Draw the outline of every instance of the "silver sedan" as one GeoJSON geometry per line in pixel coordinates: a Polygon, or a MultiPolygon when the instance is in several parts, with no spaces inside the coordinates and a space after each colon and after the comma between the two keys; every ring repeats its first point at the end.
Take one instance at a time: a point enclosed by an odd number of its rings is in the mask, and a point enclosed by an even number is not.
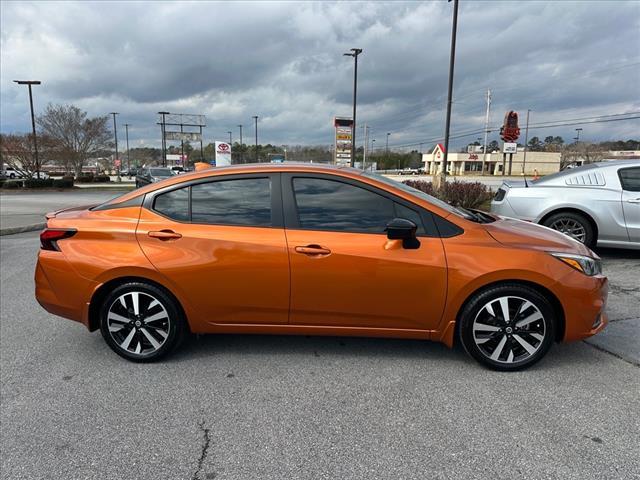
{"type": "Polygon", "coordinates": [[[491,204],[491,211],[502,216],[512,217],[541,224],[564,233],[591,247],[595,246],[640,249],[640,161],[631,160],[627,161],[612,161],[590,164],[543,177],[537,180],[517,181],[505,181],[498,190],[491,204]]]}

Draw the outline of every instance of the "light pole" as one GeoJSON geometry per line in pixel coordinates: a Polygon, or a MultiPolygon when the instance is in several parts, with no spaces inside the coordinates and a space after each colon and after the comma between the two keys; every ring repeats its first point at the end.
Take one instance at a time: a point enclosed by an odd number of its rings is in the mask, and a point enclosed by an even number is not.
{"type": "Polygon", "coordinates": [[[157,113],[162,116],[161,119],[161,123],[162,145],[162,158],[163,164],[162,162],[163,167],[166,167],[166,146],[165,123],[165,115],[169,114],[170,113],[165,111],[161,111],[157,113]]]}
{"type": "Polygon", "coordinates": [[[525,169],[526,159],[528,147],[528,133],[529,127],[530,109],[528,109],[527,112],[526,122],[525,133],[525,140],[524,151],[522,167],[522,174],[524,177],[525,173],[525,169]]]}
{"type": "Polygon", "coordinates": [[[356,114],[357,92],[357,76],[358,56],[364,51],[359,48],[351,48],[351,53],[344,53],[343,56],[350,56],[354,58],[354,76],[353,99],[353,117],[352,119],[353,123],[352,128],[351,163],[352,168],[355,162],[356,148],[356,114]]]}
{"type": "Polygon", "coordinates": [[[241,124],[237,126],[239,127],[239,132],[240,150],[240,163],[243,163],[243,147],[242,130],[243,126],[241,124]]]}
{"type": "Polygon", "coordinates": [[[580,138],[580,132],[584,129],[582,128],[576,128],[575,131],[577,132],[577,136],[573,138],[576,142],[576,146],[579,142],[580,138]]]}
{"type": "Polygon", "coordinates": [[[450,54],[448,87],[447,110],[446,114],[444,156],[443,154],[442,170],[440,178],[440,186],[444,186],[446,179],[446,175],[449,147],[450,128],[452,104],[453,84],[454,72],[457,25],[458,11],[458,0],[453,0],[453,16],[451,42],[450,54]]]}
{"type": "Polygon", "coordinates": [[[36,171],[36,178],[40,179],[40,165],[38,155],[37,141],[35,124],[35,120],[33,104],[32,93],[32,85],[40,85],[42,81],[28,80],[14,80],[14,82],[20,85],[26,85],[28,86],[32,126],[33,141],[34,145],[34,156],[36,171]]]}
{"type": "Polygon", "coordinates": [[[259,117],[257,115],[252,117],[254,119],[255,125],[255,158],[256,164],[258,161],[258,119],[259,117]]]}
{"type": "Polygon", "coordinates": [[[229,143],[231,147],[232,141],[232,131],[228,131],[227,133],[229,134],[229,143]]]}
{"type": "MultiPolygon", "coordinates": [[[[118,160],[118,144],[117,133],[116,116],[119,112],[112,112],[110,113],[113,117],[114,132],[115,144],[115,157],[114,162],[115,164],[118,160]]],[[[119,163],[117,166],[116,164],[118,181],[120,180],[120,168],[119,163]]]]}
{"type": "Polygon", "coordinates": [[[130,178],[131,176],[130,159],[129,144],[128,131],[128,127],[131,125],[127,123],[124,124],[125,128],[126,136],[127,157],[127,168],[129,176],[130,178]]]}

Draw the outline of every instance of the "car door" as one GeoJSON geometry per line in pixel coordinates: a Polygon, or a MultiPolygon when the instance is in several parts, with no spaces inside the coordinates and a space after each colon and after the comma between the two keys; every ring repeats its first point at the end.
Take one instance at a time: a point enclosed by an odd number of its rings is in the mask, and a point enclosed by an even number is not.
{"type": "Polygon", "coordinates": [[[193,307],[204,313],[211,324],[287,324],[289,303],[289,263],[282,221],[279,175],[224,175],[168,187],[146,197],[137,229],[137,237],[144,252],[154,266],[181,290],[193,307]]]}
{"type": "Polygon", "coordinates": [[[632,167],[628,168],[621,168],[618,173],[622,188],[621,198],[625,221],[630,241],[635,242],[640,242],[640,167],[632,167]]]}
{"type": "Polygon", "coordinates": [[[419,207],[362,182],[334,175],[312,174],[282,174],[285,223],[291,270],[291,295],[290,324],[425,330],[436,328],[444,307],[446,291],[446,263],[441,239],[426,232],[423,216],[431,215],[419,207]],[[389,241],[384,231],[386,224],[395,217],[407,218],[417,224],[420,246],[416,249],[404,249],[399,241],[389,241]]]}

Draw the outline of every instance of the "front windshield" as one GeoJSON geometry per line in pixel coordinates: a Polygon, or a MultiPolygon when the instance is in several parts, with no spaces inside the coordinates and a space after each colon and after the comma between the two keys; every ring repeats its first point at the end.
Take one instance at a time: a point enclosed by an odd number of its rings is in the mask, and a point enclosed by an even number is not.
{"type": "Polygon", "coordinates": [[[376,173],[368,172],[364,172],[363,175],[404,191],[433,204],[442,209],[467,219],[471,216],[470,215],[451,205],[439,199],[417,189],[409,186],[405,184],[376,173]]]}
{"type": "Polygon", "coordinates": [[[153,169],[150,169],[150,173],[152,176],[159,177],[167,177],[172,176],[171,170],[162,168],[155,169],[151,168],[153,169]]]}

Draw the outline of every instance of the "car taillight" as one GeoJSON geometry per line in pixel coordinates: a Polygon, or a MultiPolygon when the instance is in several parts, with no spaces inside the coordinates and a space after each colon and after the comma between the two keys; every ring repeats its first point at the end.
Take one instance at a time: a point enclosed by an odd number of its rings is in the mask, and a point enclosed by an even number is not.
{"type": "Polygon", "coordinates": [[[56,241],[72,237],[78,231],[75,229],[49,229],[47,228],[41,232],[40,236],[41,248],[44,250],[56,251],[60,251],[56,241]]]}

